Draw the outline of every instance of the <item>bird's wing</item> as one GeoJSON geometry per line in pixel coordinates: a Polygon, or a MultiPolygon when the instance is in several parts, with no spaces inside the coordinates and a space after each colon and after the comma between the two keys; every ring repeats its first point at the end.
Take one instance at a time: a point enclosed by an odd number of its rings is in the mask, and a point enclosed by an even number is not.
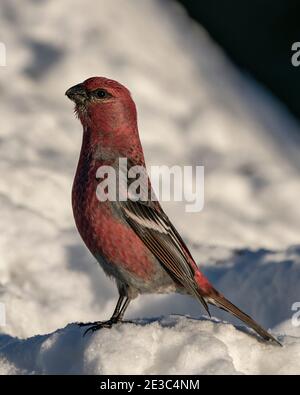
{"type": "Polygon", "coordinates": [[[128,200],[120,203],[121,209],[127,222],[152,253],[156,257],[163,267],[173,280],[183,286],[190,293],[198,298],[205,308],[205,309],[210,316],[207,304],[200,292],[199,288],[194,279],[196,264],[194,269],[190,262],[192,259],[188,250],[180,236],[166,215],[160,207],[159,203],[149,201],[145,202],[128,200]]]}

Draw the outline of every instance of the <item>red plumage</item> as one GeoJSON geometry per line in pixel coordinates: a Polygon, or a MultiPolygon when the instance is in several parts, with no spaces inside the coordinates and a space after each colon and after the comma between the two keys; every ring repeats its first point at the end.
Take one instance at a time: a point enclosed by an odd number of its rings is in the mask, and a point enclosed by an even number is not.
{"type": "MultiPolygon", "coordinates": [[[[138,133],[136,107],[128,89],[116,81],[101,77],[93,77],[69,89],[66,93],[69,98],[75,102],[75,110],[83,126],[83,138],[79,161],[73,185],[72,202],[75,221],[79,232],[86,245],[108,275],[112,276],[116,280],[120,297],[112,318],[108,321],[95,323],[89,329],[94,330],[104,327],[108,327],[121,320],[130,300],[142,293],[162,293],[175,292],[186,293],[197,298],[209,313],[207,303],[213,304],[235,315],[255,330],[266,340],[277,341],[250,317],[241,311],[216,290],[198,268],[185,244],[157,201],[138,202],[133,200],[123,201],[99,201],[95,192],[99,181],[96,176],[99,166],[108,165],[118,171],[119,158],[127,158],[131,166],[137,165],[145,166],[144,156],[138,133]]],[[[151,186],[149,180],[147,187],[150,192],[151,186]]]]}

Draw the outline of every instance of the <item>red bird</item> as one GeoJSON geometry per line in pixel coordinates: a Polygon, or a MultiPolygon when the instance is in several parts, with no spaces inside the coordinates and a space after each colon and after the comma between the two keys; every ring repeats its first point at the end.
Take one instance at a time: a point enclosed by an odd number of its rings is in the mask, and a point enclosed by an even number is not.
{"type": "MultiPolygon", "coordinates": [[[[93,77],[68,89],[66,94],[75,104],[75,111],[83,125],[83,138],[80,156],[72,191],[72,204],[76,225],[83,240],[106,274],[114,278],[119,292],[119,298],[112,316],[108,321],[85,324],[90,326],[87,331],[108,327],[121,321],[131,300],[144,293],[164,293],[177,292],[190,295],[198,299],[209,314],[208,303],[216,306],[234,315],[252,328],[265,340],[279,342],[252,319],[230,302],[214,288],[198,268],[186,245],[158,202],[150,199],[144,201],[128,198],[125,202],[120,199],[101,201],[97,198],[96,191],[99,181],[96,175],[98,168],[104,165],[113,167],[117,172],[120,158],[126,158],[131,166],[139,165],[145,167],[144,155],[139,137],[135,104],[127,88],[113,80],[102,77],[93,77]]],[[[150,181],[147,186],[151,191],[150,181]]]]}

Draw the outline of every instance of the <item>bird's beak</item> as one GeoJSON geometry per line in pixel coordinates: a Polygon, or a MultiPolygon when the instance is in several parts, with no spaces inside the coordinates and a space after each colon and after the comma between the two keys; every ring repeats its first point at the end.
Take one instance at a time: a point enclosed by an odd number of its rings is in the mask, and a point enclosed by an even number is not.
{"type": "Polygon", "coordinates": [[[73,101],[77,104],[83,104],[87,99],[88,98],[87,91],[84,85],[82,84],[78,84],[68,89],[65,93],[65,94],[69,99],[73,101]]]}

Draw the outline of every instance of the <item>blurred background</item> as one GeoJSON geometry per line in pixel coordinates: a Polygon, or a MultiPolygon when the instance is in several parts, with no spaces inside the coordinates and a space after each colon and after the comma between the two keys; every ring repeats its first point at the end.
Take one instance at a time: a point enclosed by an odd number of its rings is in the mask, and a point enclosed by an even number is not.
{"type": "Polygon", "coordinates": [[[278,0],[274,1],[268,0],[261,1],[257,0],[247,1],[230,0],[221,3],[217,0],[196,2],[191,0],[179,0],[191,17],[201,24],[222,47],[237,66],[263,84],[274,94],[299,118],[300,114],[299,88],[300,80],[299,69],[293,66],[290,60],[292,43],[299,42],[300,27],[297,19],[300,12],[300,3],[295,0],[278,0]]]}
{"type": "MultiPolygon", "coordinates": [[[[70,201],[71,188],[81,143],[81,127],[73,112],[72,103],[63,96],[67,88],[91,76],[100,75],[118,80],[130,89],[138,107],[140,133],[148,165],[205,165],[205,207],[201,213],[186,214],[183,203],[165,203],[164,208],[185,239],[201,268],[221,291],[265,326],[289,333],[297,331],[290,324],[292,302],[300,301],[300,257],[299,234],[300,159],[299,90],[300,69],[291,65],[292,44],[300,40],[298,20],[299,6],[295,1],[237,1],[139,0],[86,1],[23,0],[1,0],[0,40],[6,47],[7,65],[0,68],[1,121],[0,138],[0,301],[6,305],[7,323],[1,330],[14,336],[26,337],[52,331],[74,321],[94,321],[110,317],[117,295],[114,284],[105,277],[83,244],[75,228],[70,201]]],[[[203,313],[200,306],[188,297],[169,295],[165,296],[144,296],[132,303],[128,317],[148,317],[172,313],[189,314],[198,317],[203,313]]],[[[221,313],[213,311],[214,316],[226,318],[221,313]]]]}

